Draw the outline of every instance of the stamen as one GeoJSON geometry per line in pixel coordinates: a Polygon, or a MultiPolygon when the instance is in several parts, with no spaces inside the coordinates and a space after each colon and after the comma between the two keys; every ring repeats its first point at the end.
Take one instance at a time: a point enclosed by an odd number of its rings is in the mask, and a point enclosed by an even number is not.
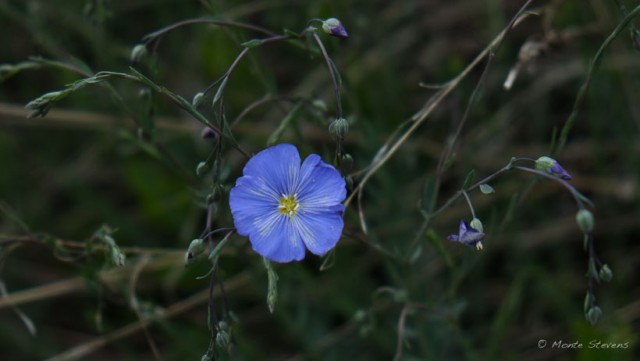
{"type": "Polygon", "coordinates": [[[280,212],[289,216],[290,217],[294,216],[300,207],[300,204],[296,201],[297,193],[292,195],[282,195],[280,199],[278,208],[280,212]]]}

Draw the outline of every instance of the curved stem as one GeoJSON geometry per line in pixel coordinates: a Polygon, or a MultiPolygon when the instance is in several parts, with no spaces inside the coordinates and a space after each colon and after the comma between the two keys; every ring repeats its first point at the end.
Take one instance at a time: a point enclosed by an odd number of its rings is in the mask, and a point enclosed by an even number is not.
{"type": "Polygon", "coordinates": [[[343,117],[341,101],[340,92],[340,88],[337,79],[332,61],[327,52],[322,41],[317,33],[313,31],[313,36],[317,43],[326,62],[328,69],[330,73],[333,85],[336,101],[336,119],[339,119],[343,117]]]}
{"type": "Polygon", "coordinates": [[[466,191],[462,190],[464,191],[461,191],[462,194],[465,198],[470,209],[472,216],[473,219],[477,218],[475,213],[474,208],[470,199],[466,191]]]}
{"type": "MultiPolygon", "coordinates": [[[[518,166],[514,166],[513,168],[519,170],[538,175],[557,182],[559,183],[568,190],[569,190],[579,207],[581,209],[586,208],[583,201],[584,197],[571,185],[566,181],[562,179],[544,172],[540,171],[530,168],[518,166]]],[[[589,205],[593,206],[590,202],[589,205]]]]}
{"type": "Polygon", "coordinates": [[[143,42],[147,45],[157,40],[165,34],[183,26],[195,24],[213,24],[223,26],[242,28],[245,29],[263,33],[269,35],[277,35],[274,33],[267,29],[250,24],[239,22],[226,20],[212,19],[200,18],[202,19],[191,19],[178,22],[165,27],[147,35],[142,38],[143,42]]]}

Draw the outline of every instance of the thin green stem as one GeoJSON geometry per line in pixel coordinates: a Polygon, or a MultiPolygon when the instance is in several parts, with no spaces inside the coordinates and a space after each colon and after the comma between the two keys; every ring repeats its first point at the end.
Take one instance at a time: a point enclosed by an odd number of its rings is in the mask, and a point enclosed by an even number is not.
{"type": "Polygon", "coordinates": [[[591,62],[587,72],[587,76],[580,88],[576,97],[572,111],[569,117],[565,123],[562,129],[557,146],[551,154],[558,154],[564,147],[570,131],[577,118],[577,116],[586,98],[592,78],[600,63],[604,51],[631,21],[635,17],[640,13],[640,5],[638,5],[629,13],[625,16],[603,43],[598,50],[591,62]]]}
{"type": "Polygon", "coordinates": [[[272,36],[277,34],[267,29],[250,24],[239,22],[226,20],[203,18],[199,19],[191,19],[178,22],[170,25],[147,35],[142,38],[143,42],[147,45],[157,40],[167,33],[184,26],[195,24],[213,24],[221,26],[235,27],[262,33],[272,36]]]}
{"type": "Polygon", "coordinates": [[[341,102],[340,89],[335,72],[334,66],[332,65],[332,61],[327,52],[322,41],[317,33],[313,31],[313,36],[317,43],[326,62],[332,80],[336,101],[336,119],[340,119],[343,118],[343,114],[341,102]]]}
{"type": "MultiPolygon", "coordinates": [[[[580,209],[586,208],[584,204],[586,199],[582,194],[578,192],[575,188],[566,181],[558,177],[535,169],[519,166],[514,166],[513,169],[515,169],[534,174],[541,176],[559,183],[568,190],[570,191],[580,209]]],[[[592,202],[588,202],[590,206],[593,206],[592,202]]]]}
{"type": "Polygon", "coordinates": [[[474,219],[477,218],[475,212],[474,208],[470,199],[466,191],[462,190],[464,191],[461,191],[462,194],[466,200],[472,215],[473,220],[474,219]]]}

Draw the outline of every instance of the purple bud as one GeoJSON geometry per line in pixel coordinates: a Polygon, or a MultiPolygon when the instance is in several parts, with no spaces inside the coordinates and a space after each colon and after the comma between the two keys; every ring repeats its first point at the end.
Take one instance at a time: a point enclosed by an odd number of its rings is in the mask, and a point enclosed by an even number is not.
{"type": "Polygon", "coordinates": [[[217,134],[215,132],[212,128],[208,127],[206,127],[202,129],[201,133],[201,137],[204,139],[211,139],[215,138],[217,134]]]}
{"type": "Polygon", "coordinates": [[[569,173],[565,171],[565,170],[557,161],[550,157],[542,156],[536,160],[535,165],[535,169],[542,171],[560,178],[566,180],[571,180],[572,178],[569,173]]]}
{"type": "Polygon", "coordinates": [[[342,23],[336,18],[330,18],[322,22],[322,29],[328,34],[332,36],[343,38],[347,38],[348,34],[342,23]]]}

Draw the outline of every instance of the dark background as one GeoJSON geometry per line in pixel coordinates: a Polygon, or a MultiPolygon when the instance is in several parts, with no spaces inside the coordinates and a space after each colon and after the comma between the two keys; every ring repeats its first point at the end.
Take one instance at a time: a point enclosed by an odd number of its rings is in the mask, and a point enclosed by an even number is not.
{"type": "MultiPolygon", "coordinates": [[[[164,360],[199,360],[208,348],[207,309],[208,278],[196,279],[211,267],[205,258],[186,269],[182,258],[190,241],[205,227],[205,197],[211,190],[211,178],[196,178],[195,167],[209,156],[213,142],[200,138],[201,125],[161,95],[151,94],[140,84],[120,79],[108,82],[123,101],[114,100],[113,92],[99,85],[85,87],[56,104],[46,118],[26,119],[25,103],[84,77],[72,70],[129,72],[131,50],[144,35],[181,20],[208,16],[254,24],[278,33],[303,30],[311,18],[339,17],[350,35],[346,40],[320,35],[342,76],[342,102],[350,127],[344,148],[354,157],[355,171],[368,167],[386,140],[437,92],[418,84],[444,84],[462,71],[510,21],[524,1],[251,1],[0,1],[0,64],[17,65],[35,56],[62,63],[27,68],[0,82],[0,278],[20,311],[0,302],[0,360],[72,359],[154,359],[153,343],[164,360]],[[82,247],[103,224],[117,231],[112,235],[127,256],[125,268],[112,267],[103,246],[82,247]],[[139,137],[139,119],[155,119],[151,136],[139,137]],[[29,317],[38,331],[32,337],[17,311],[29,317]],[[79,347],[90,352],[76,356],[61,353],[79,347]],[[144,333],[138,320],[152,320],[144,333]]],[[[595,247],[600,259],[613,269],[613,281],[596,285],[593,290],[604,316],[595,328],[584,320],[583,302],[587,288],[587,262],[572,196],[559,184],[511,171],[494,180],[495,195],[469,194],[487,234],[482,253],[445,239],[457,230],[460,218],[472,218],[462,198],[432,220],[422,233],[424,190],[435,178],[438,161],[461,119],[487,61],[473,69],[365,186],[361,208],[369,231],[364,235],[355,201],[345,213],[345,235],[336,248],[331,268],[319,270],[325,260],[312,255],[298,263],[273,265],[279,276],[278,299],[274,315],[266,308],[267,276],[261,260],[244,238],[234,236],[221,257],[217,276],[224,284],[234,344],[231,356],[221,352],[221,359],[258,360],[457,360],[637,360],[640,289],[636,279],[640,266],[638,188],[639,165],[640,89],[638,44],[627,27],[606,50],[563,150],[554,156],[573,177],[571,184],[595,202],[595,247]],[[617,350],[588,348],[591,340],[627,347],[617,350]],[[551,346],[554,341],[583,344],[583,349],[567,350],[551,346]],[[548,340],[547,348],[538,349],[538,340],[548,340]]],[[[550,153],[554,137],[564,127],[597,49],[637,1],[533,1],[532,14],[509,33],[487,71],[448,166],[441,176],[437,207],[460,189],[472,168],[479,180],[507,164],[512,156],[536,158],[550,153]],[[524,42],[547,41],[544,53],[524,65],[510,92],[501,87],[524,42]]],[[[304,156],[314,152],[331,162],[336,146],[327,129],[335,105],[329,73],[321,55],[283,41],[252,49],[231,76],[224,95],[226,117],[232,119],[265,94],[325,101],[327,111],[306,106],[285,130],[280,141],[296,144],[304,156]]],[[[155,55],[144,58],[137,68],[159,84],[189,100],[223,74],[241,50],[240,43],[264,35],[244,30],[200,24],[182,27],[161,38],[155,55]]],[[[260,151],[294,105],[286,102],[269,102],[248,113],[232,132],[243,148],[253,153],[260,151]]],[[[245,161],[234,149],[224,146],[221,183],[228,188],[240,174],[245,161]]],[[[213,218],[214,227],[232,226],[225,193],[213,218]]],[[[213,118],[210,95],[200,110],[213,118]]],[[[225,302],[215,297],[218,312],[225,302]]]]}

